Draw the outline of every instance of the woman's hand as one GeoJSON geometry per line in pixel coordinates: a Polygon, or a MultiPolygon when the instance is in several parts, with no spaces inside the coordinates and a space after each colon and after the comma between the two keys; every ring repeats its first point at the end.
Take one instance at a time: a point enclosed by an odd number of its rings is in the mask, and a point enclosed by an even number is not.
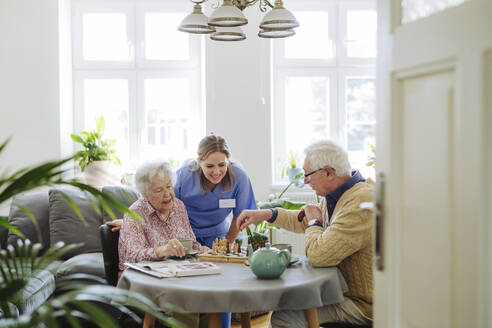
{"type": "Polygon", "coordinates": [[[186,254],[186,248],[176,239],[170,239],[166,245],[161,246],[154,248],[154,252],[157,257],[170,257],[168,256],[184,257],[186,254]]]}
{"type": "Polygon", "coordinates": [[[199,249],[199,254],[203,254],[208,252],[211,250],[206,246],[201,245],[199,249]]]}
{"type": "Polygon", "coordinates": [[[123,220],[121,219],[117,219],[112,221],[108,221],[107,220],[106,225],[114,227],[110,230],[113,232],[119,231],[121,228],[123,220]]]}

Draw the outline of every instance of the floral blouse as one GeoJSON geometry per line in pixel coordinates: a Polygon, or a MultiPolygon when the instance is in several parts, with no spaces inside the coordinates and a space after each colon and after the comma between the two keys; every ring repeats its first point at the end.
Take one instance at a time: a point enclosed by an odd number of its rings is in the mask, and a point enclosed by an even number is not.
{"type": "Polygon", "coordinates": [[[151,205],[146,199],[140,198],[130,206],[130,209],[138,213],[142,218],[142,222],[138,222],[126,214],[123,221],[120,232],[118,248],[119,256],[119,270],[125,270],[124,262],[136,262],[150,260],[158,260],[154,252],[154,248],[165,245],[168,241],[174,238],[189,238],[193,240],[193,249],[199,250],[200,245],[197,241],[191,227],[185,206],[181,200],[175,198],[170,214],[166,220],[162,220],[160,214],[151,205]]]}

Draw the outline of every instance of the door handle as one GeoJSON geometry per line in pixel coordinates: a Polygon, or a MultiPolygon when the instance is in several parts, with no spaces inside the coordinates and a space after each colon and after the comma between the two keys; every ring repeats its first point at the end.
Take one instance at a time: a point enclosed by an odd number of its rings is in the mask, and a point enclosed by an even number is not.
{"type": "Polygon", "coordinates": [[[382,172],[378,174],[376,183],[375,206],[373,202],[367,202],[361,203],[360,208],[364,210],[368,210],[373,212],[375,216],[375,248],[374,263],[377,270],[383,271],[384,267],[383,246],[383,235],[384,231],[383,227],[384,219],[384,206],[385,176],[382,172]]]}

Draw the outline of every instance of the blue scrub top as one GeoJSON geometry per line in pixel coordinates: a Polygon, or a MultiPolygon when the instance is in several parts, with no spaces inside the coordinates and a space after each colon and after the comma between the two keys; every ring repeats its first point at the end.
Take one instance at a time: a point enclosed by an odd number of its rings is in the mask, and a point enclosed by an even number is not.
{"type": "Polygon", "coordinates": [[[177,172],[177,180],[174,188],[176,197],[180,199],[185,204],[190,221],[191,226],[197,238],[206,237],[217,237],[221,238],[225,237],[229,229],[229,223],[226,219],[232,210],[234,218],[239,216],[242,211],[246,209],[257,209],[254,195],[251,183],[246,173],[242,168],[235,164],[230,165],[236,177],[236,183],[230,191],[226,192],[222,192],[222,184],[217,185],[213,191],[204,192],[201,187],[200,183],[199,172],[192,172],[189,168],[194,166],[193,160],[188,160],[184,164],[177,172]],[[235,199],[235,208],[219,208],[219,199],[235,199]]]}

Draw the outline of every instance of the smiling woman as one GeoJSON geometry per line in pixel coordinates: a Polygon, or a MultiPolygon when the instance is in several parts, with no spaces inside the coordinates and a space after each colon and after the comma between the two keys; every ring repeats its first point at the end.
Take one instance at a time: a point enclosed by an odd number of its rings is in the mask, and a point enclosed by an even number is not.
{"type": "Polygon", "coordinates": [[[135,179],[137,187],[143,196],[130,206],[143,218],[143,224],[137,223],[125,216],[121,228],[119,242],[119,267],[122,271],[125,267],[124,262],[137,262],[147,260],[156,260],[164,257],[173,256],[182,257],[186,255],[186,249],[177,238],[187,238],[193,241],[193,249],[203,252],[208,250],[197,242],[190,225],[184,204],[180,200],[175,198],[173,183],[175,176],[168,162],[164,161],[146,162],[137,169],[135,179]]]}

